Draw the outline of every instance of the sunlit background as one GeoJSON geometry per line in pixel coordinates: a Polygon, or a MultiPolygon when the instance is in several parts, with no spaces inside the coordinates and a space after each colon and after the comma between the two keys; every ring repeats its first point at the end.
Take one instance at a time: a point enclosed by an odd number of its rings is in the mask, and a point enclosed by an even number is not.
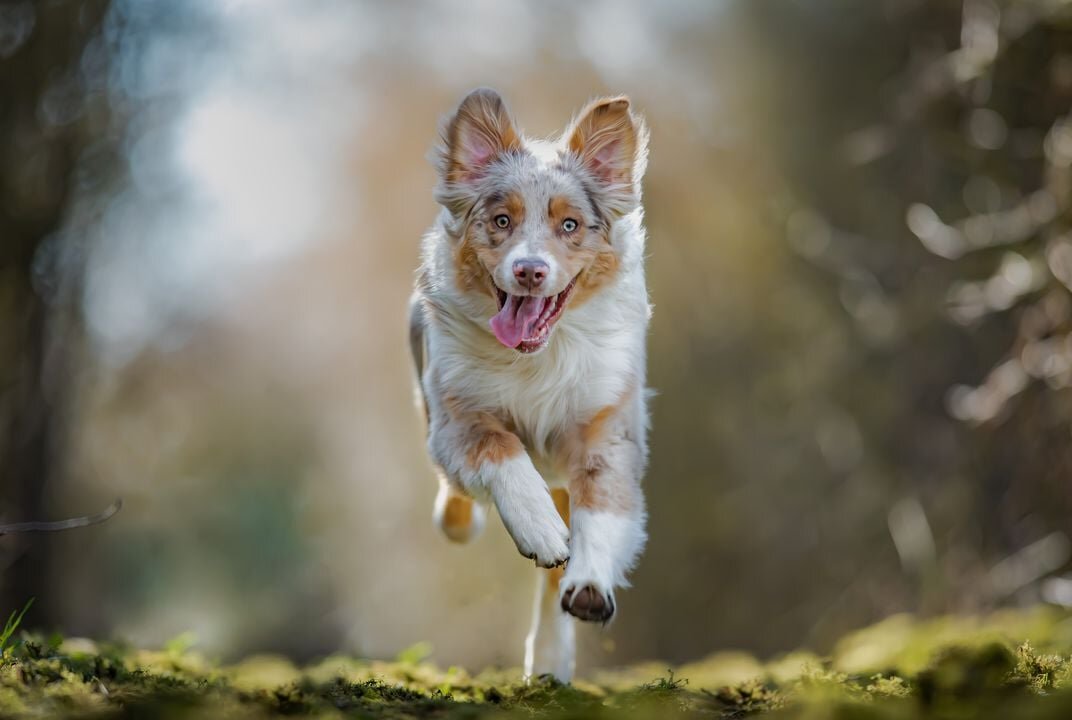
{"type": "Polygon", "coordinates": [[[413,401],[404,326],[420,235],[435,215],[427,157],[442,117],[475,85],[497,87],[528,134],[552,135],[593,95],[627,92],[653,128],[645,190],[653,319],[649,381],[656,390],[648,494],[651,541],[612,627],[582,629],[582,669],[652,658],[681,662],[733,647],[768,656],[803,645],[823,653],[840,634],[896,612],[963,613],[1041,603],[1072,605],[1072,233],[1072,4],[1061,0],[821,1],[363,2],[355,0],[25,0],[0,6],[0,522],[92,513],[121,496],[125,508],[107,524],[67,534],[0,536],[0,612],[36,598],[29,625],[153,646],[187,631],[206,652],[225,658],[272,650],[303,660],[336,651],[383,658],[423,641],[439,664],[517,666],[534,576],[496,520],[473,547],[449,546],[430,525],[435,487],[413,401]]]}

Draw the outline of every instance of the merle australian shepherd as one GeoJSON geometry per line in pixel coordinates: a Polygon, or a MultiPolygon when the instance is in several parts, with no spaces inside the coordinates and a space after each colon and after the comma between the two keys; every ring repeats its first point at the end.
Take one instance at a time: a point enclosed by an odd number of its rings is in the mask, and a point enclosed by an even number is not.
{"type": "Polygon", "coordinates": [[[586,106],[554,141],[528,139],[520,133],[498,94],[485,88],[470,92],[444,126],[437,157],[439,218],[425,236],[410,317],[410,336],[428,428],[428,448],[440,481],[434,517],[449,540],[466,543],[483,529],[487,504],[493,504],[520,553],[540,567],[532,627],[525,646],[525,676],[549,673],[568,683],[574,668],[574,619],[607,623],[617,612],[615,594],[644,547],[646,512],[640,483],[647,461],[646,331],[651,311],[644,276],[645,236],[640,186],[647,159],[647,129],[625,96],[599,99],[586,106]]]}

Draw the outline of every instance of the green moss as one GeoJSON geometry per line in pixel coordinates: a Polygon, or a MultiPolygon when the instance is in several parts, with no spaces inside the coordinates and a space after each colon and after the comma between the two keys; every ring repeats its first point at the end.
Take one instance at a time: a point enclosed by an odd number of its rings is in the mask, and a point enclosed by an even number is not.
{"type": "Polygon", "coordinates": [[[734,717],[753,714],[782,707],[787,703],[785,697],[771,686],[755,681],[750,681],[740,685],[723,687],[709,694],[722,710],[723,715],[734,717]]]}
{"type": "Polygon", "coordinates": [[[459,667],[442,670],[426,662],[425,647],[417,646],[390,663],[334,655],[304,669],[276,656],[254,656],[234,665],[217,666],[190,649],[190,643],[176,641],[161,651],[145,651],[83,640],[26,636],[9,648],[0,667],[0,718],[74,717],[265,718],[296,716],[311,718],[440,718],[444,720],[496,718],[736,718],[749,717],[879,719],[993,717],[1047,720],[1072,716],[1072,641],[1068,615],[1048,609],[978,618],[954,618],[918,621],[902,615],[846,637],[829,659],[798,652],[764,663],[742,653],[719,652],[704,660],[668,670],[651,663],[599,673],[567,687],[547,677],[525,685],[516,671],[496,670],[471,675],[459,667]]]}
{"type": "Polygon", "coordinates": [[[1025,642],[1016,648],[1016,661],[1012,673],[1012,678],[1024,682],[1036,692],[1041,693],[1066,685],[1072,675],[1072,661],[1068,658],[1053,654],[1040,654],[1034,651],[1029,642],[1025,642]]]}

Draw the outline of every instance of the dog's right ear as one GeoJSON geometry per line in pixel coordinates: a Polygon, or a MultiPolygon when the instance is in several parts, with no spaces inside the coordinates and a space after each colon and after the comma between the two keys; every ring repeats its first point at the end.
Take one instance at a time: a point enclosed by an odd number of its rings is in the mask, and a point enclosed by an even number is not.
{"type": "Polygon", "coordinates": [[[478,88],[467,95],[444,129],[444,145],[441,151],[440,171],[445,182],[449,185],[470,183],[483,177],[489,165],[502,153],[521,148],[521,142],[502,99],[493,89],[478,88]]]}

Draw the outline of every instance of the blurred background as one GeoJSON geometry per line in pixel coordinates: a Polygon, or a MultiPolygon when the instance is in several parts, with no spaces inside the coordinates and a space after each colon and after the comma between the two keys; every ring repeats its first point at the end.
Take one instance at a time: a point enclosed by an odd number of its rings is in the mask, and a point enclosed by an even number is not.
{"type": "Polygon", "coordinates": [[[656,390],[648,493],[651,542],[611,628],[582,628],[582,668],[656,658],[682,663],[728,647],[768,656],[803,645],[823,653],[843,633],[896,612],[961,613],[1040,603],[1072,604],[1072,295],[1072,4],[1063,0],[728,0],[385,3],[355,0],[25,0],[0,3],[0,522],[84,515],[122,496],[125,509],[105,525],[65,534],[0,537],[0,612],[36,597],[28,625],[155,646],[188,631],[202,649],[226,659],[269,650],[303,660],[338,650],[381,658],[426,641],[436,662],[473,667],[519,664],[534,578],[495,518],[473,547],[448,546],[429,522],[435,487],[413,401],[404,322],[420,234],[435,217],[427,159],[440,119],[475,85],[499,88],[528,134],[551,135],[592,95],[627,92],[652,126],[651,162],[645,185],[654,320],[650,343],[650,383],[656,390]]]}

